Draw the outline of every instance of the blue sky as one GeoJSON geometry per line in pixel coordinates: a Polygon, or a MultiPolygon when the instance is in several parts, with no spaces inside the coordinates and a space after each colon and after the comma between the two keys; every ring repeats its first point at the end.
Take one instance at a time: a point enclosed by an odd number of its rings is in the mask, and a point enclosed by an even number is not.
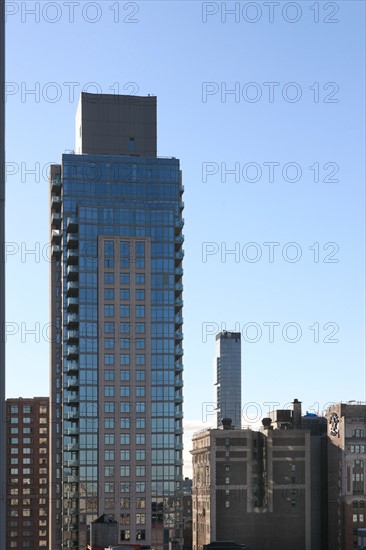
{"type": "Polygon", "coordinates": [[[72,23],[69,6],[63,2],[34,2],[8,2],[7,43],[7,234],[7,397],[48,394],[49,349],[45,327],[49,321],[48,184],[43,174],[47,163],[60,161],[63,151],[74,149],[74,122],[78,96],[82,90],[158,95],[158,154],[181,158],[185,190],[185,284],[184,288],[185,410],[187,435],[202,426],[202,403],[212,402],[212,365],[215,349],[215,333],[222,328],[242,330],[243,424],[267,409],[265,402],[276,402],[283,406],[297,396],[307,409],[322,410],[327,402],[343,400],[365,400],[364,190],[365,172],[365,4],[359,1],[335,2],[280,2],[267,5],[262,2],[85,2],[75,3],[72,23]],[[36,336],[25,332],[35,327],[36,336]]]}

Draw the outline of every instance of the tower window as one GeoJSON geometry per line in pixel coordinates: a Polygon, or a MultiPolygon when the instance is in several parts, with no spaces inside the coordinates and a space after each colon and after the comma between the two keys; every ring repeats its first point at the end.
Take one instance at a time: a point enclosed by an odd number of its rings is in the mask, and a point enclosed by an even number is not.
{"type": "Polygon", "coordinates": [[[129,151],[131,152],[135,152],[135,140],[132,136],[129,140],[129,151]]]}

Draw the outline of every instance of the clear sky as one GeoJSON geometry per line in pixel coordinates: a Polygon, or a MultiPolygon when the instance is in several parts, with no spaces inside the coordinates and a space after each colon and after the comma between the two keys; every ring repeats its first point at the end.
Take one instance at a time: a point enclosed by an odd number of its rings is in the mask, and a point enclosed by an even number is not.
{"type": "Polygon", "coordinates": [[[364,287],[365,245],[365,3],[361,1],[319,2],[253,2],[145,1],[8,2],[7,41],[7,199],[6,214],[7,266],[7,397],[48,395],[49,349],[46,326],[49,321],[49,227],[47,163],[61,161],[61,153],[74,148],[74,119],[80,91],[158,95],[158,155],[181,158],[185,189],[184,337],[186,453],[192,431],[206,427],[214,417],[202,418],[202,410],[212,410],[215,334],[222,329],[242,331],[243,425],[264,416],[273,401],[281,408],[295,397],[303,401],[304,410],[321,411],[327,403],[342,400],[365,400],[365,298],[364,287]]]}

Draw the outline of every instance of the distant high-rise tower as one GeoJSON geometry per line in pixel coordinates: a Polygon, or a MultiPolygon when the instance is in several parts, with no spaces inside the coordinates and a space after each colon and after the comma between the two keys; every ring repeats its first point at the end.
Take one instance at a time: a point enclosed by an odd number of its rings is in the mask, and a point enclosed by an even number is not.
{"type": "Polygon", "coordinates": [[[224,331],[216,335],[216,354],[215,373],[216,377],[215,382],[217,394],[216,402],[217,412],[217,428],[221,427],[221,419],[225,417],[232,419],[232,425],[237,428],[241,428],[241,336],[240,332],[234,332],[224,331]]]}
{"type": "Polygon", "coordinates": [[[78,109],[76,123],[76,154],[63,154],[62,164],[51,166],[51,236],[52,240],[51,291],[52,337],[51,378],[52,413],[51,422],[51,445],[52,453],[51,488],[52,524],[49,550],[85,549],[89,541],[91,523],[104,514],[118,522],[118,543],[148,545],[157,550],[167,550],[170,544],[182,544],[182,358],[183,192],[179,159],[157,157],[156,97],[82,94],[78,109]]]}

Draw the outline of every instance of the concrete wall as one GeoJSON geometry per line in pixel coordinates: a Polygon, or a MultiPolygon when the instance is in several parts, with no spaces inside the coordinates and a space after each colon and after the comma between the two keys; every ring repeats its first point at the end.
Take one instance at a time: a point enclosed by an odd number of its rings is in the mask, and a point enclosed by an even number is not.
{"type": "Polygon", "coordinates": [[[155,96],[142,97],[132,96],[122,96],[108,94],[102,95],[82,93],[79,104],[76,117],[76,152],[84,154],[107,155],[134,155],[146,157],[157,157],[157,124],[156,120],[157,101],[155,96]]]}

